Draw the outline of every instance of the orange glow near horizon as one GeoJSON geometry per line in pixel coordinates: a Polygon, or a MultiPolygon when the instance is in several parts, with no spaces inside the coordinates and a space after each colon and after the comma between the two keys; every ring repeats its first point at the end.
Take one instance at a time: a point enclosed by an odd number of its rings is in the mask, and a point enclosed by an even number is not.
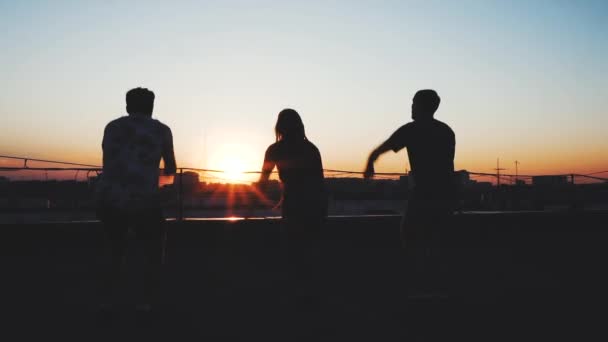
{"type": "MultiPolygon", "coordinates": [[[[589,174],[608,170],[605,152],[599,147],[584,148],[583,146],[567,150],[562,145],[554,148],[536,148],[509,150],[503,150],[499,156],[501,168],[505,168],[502,174],[515,174],[514,160],[519,161],[518,174],[524,175],[581,174],[589,174]]],[[[205,179],[205,174],[201,172],[201,181],[225,183],[250,183],[256,181],[260,174],[247,172],[260,170],[264,153],[251,146],[243,144],[223,144],[211,151],[206,161],[198,160],[191,154],[176,149],[178,167],[205,168],[222,171],[222,173],[207,173],[210,177],[205,179]]],[[[493,173],[496,166],[496,156],[493,151],[482,150],[479,153],[462,147],[456,151],[455,170],[467,170],[472,172],[493,173]]],[[[332,156],[336,154],[335,150],[322,151],[323,164],[326,169],[332,169],[352,171],[362,171],[365,163],[366,153],[349,154],[348,158],[335,160],[332,156]]],[[[38,155],[28,155],[28,157],[96,165],[101,163],[101,152],[72,151],[68,149],[61,157],[57,157],[60,153],[53,154],[49,151],[38,155]]],[[[376,163],[376,172],[396,172],[403,173],[410,168],[406,153],[402,151],[397,154],[389,152],[382,156],[376,163]]],[[[18,179],[44,179],[44,174],[36,176],[33,170],[2,172],[2,176],[12,177],[18,179]]],[[[86,178],[86,172],[81,172],[76,176],[74,172],[64,175],[67,171],[48,171],[48,179],[73,179],[77,176],[81,179],[86,178]]],[[[0,167],[24,167],[24,161],[0,158],[0,167]]],[[[32,167],[61,167],[70,168],[70,165],[59,165],[30,161],[26,165],[32,167]]],[[[161,184],[172,183],[172,177],[167,177],[161,184]]],[[[15,156],[24,157],[14,152],[15,156]]]]}

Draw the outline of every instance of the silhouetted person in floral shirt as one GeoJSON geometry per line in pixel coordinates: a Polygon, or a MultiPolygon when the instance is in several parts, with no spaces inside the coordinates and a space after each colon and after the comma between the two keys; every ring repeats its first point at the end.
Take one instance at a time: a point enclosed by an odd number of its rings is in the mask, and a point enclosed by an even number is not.
{"type": "Polygon", "coordinates": [[[142,291],[143,298],[139,299],[137,310],[150,311],[158,293],[164,233],[163,224],[164,220],[159,197],[159,163],[163,158],[165,167],[165,174],[174,174],[176,170],[172,134],[168,126],[152,118],[155,94],[146,88],[136,88],[126,92],[127,115],[112,121],[105,128],[102,146],[103,150],[103,171],[96,189],[98,201],[98,215],[102,222],[111,246],[111,254],[110,269],[105,277],[105,300],[101,308],[108,311],[113,306],[125,253],[128,229],[132,228],[136,233],[136,238],[143,243],[147,261],[144,272],[145,276],[142,291]]]}

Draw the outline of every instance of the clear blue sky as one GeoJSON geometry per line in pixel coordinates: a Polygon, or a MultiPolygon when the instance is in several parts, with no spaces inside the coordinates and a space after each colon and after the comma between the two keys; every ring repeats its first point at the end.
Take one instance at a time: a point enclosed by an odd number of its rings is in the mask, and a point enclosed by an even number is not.
{"type": "MultiPolygon", "coordinates": [[[[288,106],[297,109],[303,117],[310,140],[320,148],[327,168],[361,169],[370,150],[408,120],[412,94],[420,88],[435,88],[443,100],[436,117],[452,126],[457,136],[456,167],[488,172],[498,156],[508,164],[518,158],[523,172],[594,171],[608,166],[608,115],[608,1],[547,1],[261,1],[190,1],[0,1],[0,72],[2,76],[0,98],[0,153],[100,163],[102,130],[108,121],[124,114],[124,93],[132,87],[145,86],[156,92],[155,116],[173,128],[177,157],[182,166],[224,167],[228,153],[247,168],[259,169],[266,146],[274,141],[273,128],[278,111],[288,106]]],[[[404,152],[382,158],[379,171],[401,171],[407,166],[404,152]]]]}

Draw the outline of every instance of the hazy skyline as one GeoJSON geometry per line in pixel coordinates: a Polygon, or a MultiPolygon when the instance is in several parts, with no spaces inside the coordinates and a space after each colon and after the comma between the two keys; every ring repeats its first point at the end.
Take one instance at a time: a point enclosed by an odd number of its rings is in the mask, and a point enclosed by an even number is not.
{"type": "MultiPolygon", "coordinates": [[[[0,154],[5,154],[100,164],[102,132],[106,122],[125,114],[124,93],[135,86],[147,87],[156,93],[154,116],[172,127],[178,165],[221,169],[232,163],[248,170],[260,170],[265,149],[274,139],[273,129],[278,111],[289,106],[301,112],[309,139],[320,148],[325,168],[362,170],[368,153],[410,118],[411,98],[417,89],[435,88],[443,100],[435,117],[449,124],[456,133],[456,168],[486,172],[495,166],[497,156],[505,168],[514,169],[513,161],[520,160],[520,173],[584,173],[607,169],[608,163],[607,115],[608,97],[608,3],[601,1],[525,1],[405,2],[401,1],[339,2],[256,2],[209,1],[199,4],[192,2],[89,2],[85,1],[19,2],[0,1],[0,72],[3,76],[0,98],[0,154]]],[[[379,159],[377,171],[404,171],[407,159],[405,152],[379,159]]]]}

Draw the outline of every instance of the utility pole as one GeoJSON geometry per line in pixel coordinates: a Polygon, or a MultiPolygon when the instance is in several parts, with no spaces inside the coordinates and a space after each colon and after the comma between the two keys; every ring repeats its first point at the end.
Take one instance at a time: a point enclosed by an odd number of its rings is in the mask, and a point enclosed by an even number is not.
{"type": "Polygon", "coordinates": [[[514,163],[515,163],[515,183],[517,186],[518,178],[518,166],[520,163],[520,162],[516,160],[514,163]]]}
{"type": "Polygon", "coordinates": [[[495,169],[496,173],[497,181],[497,187],[501,186],[500,185],[500,171],[503,170],[507,170],[504,168],[500,168],[499,165],[499,158],[497,158],[497,165],[495,169]]]}

